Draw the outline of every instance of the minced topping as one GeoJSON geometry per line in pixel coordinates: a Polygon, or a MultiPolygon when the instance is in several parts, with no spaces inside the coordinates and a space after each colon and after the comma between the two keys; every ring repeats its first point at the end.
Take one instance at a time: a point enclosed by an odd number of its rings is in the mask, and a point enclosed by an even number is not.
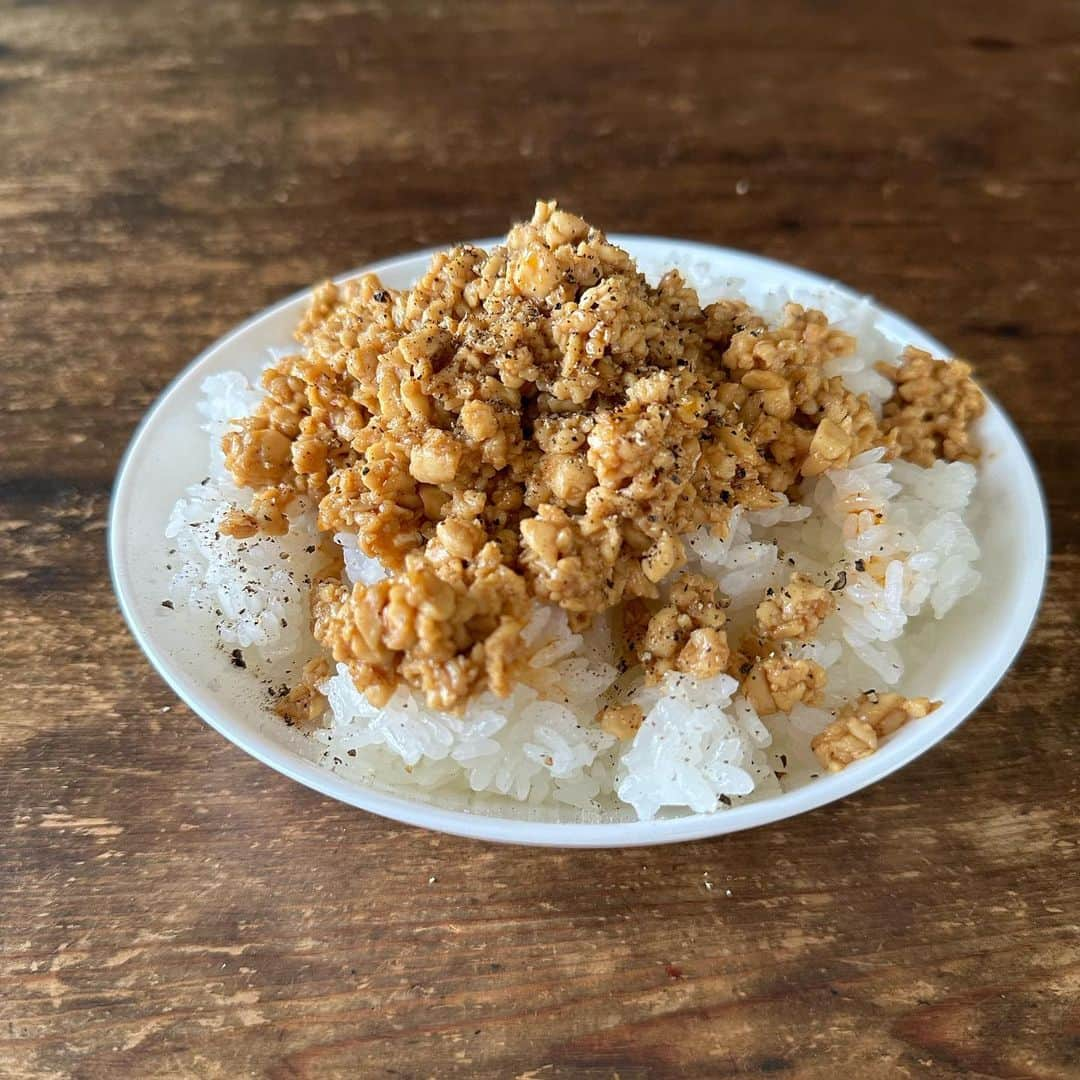
{"type": "Polygon", "coordinates": [[[713,677],[726,669],[730,652],[727,637],[724,631],[726,598],[717,598],[717,583],[700,574],[686,573],[677,578],[671,587],[669,603],[652,614],[635,644],[638,658],[644,665],[646,683],[655,686],[668,671],[675,671],[703,679],[713,677]]]}
{"type": "Polygon", "coordinates": [[[937,459],[975,461],[979,455],[971,436],[970,425],[985,412],[985,399],[971,377],[971,366],[960,360],[935,360],[929,353],[910,346],[904,351],[898,366],[879,365],[879,370],[894,382],[897,390],[883,408],[882,430],[891,452],[926,468],[937,459]]]}
{"type": "Polygon", "coordinates": [[[852,762],[871,755],[877,749],[880,739],[894,732],[911,720],[924,717],[942,704],[923,697],[909,699],[897,693],[870,693],[862,693],[857,699],[841,709],[835,720],[811,741],[811,748],[819,760],[832,772],[840,771],[852,762]]]}
{"type": "Polygon", "coordinates": [[[835,609],[835,603],[829,591],[813,583],[810,579],[799,573],[793,573],[787,585],[778,590],[770,589],[756,609],[756,623],[762,635],[778,640],[787,639],[808,639],[813,636],[820,624],[835,609]]]}
{"type": "Polygon", "coordinates": [[[218,526],[221,533],[236,539],[248,539],[260,531],[259,522],[255,516],[235,506],[228,511],[218,526]]]}
{"type": "Polygon", "coordinates": [[[811,707],[820,703],[826,682],[826,672],[817,662],[807,659],[794,659],[781,652],[774,652],[767,656],[754,660],[742,683],[742,691],[760,716],[768,716],[777,713],[790,713],[797,703],[811,707]]]}
{"type": "MultiPolygon", "coordinates": [[[[629,255],[580,218],[542,201],[529,222],[517,226],[490,252],[466,244],[435,256],[427,273],[410,290],[391,290],[370,274],[348,284],[319,286],[296,334],[301,351],[274,362],[261,377],[265,397],[253,416],[236,420],[223,442],[226,463],[236,482],[256,491],[250,511],[239,512],[222,526],[235,537],[287,531],[290,504],[301,493],[317,503],[320,531],[353,534],[363,554],[379,560],[389,576],[372,584],[349,584],[339,561],[313,585],[313,634],[375,705],[383,705],[402,682],[422,692],[431,707],[454,710],[483,689],[506,695],[524,658],[522,631],[537,600],[562,607],[575,631],[615,607],[628,645],[654,682],[670,670],[709,679],[733,662],[724,628],[726,600],[708,578],[683,572],[686,535],[704,526],[724,538],[733,508],[768,509],[800,485],[881,442],[918,462],[929,453],[959,458],[974,453],[965,429],[982,407],[966,367],[909,351],[892,377],[898,390],[880,425],[866,397],[852,393],[828,365],[854,352],[855,340],[814,311],[789,303],[773,328],[739,300],[704,305],[675,270],[650,286],[629,255]]],[[[827,589],[796,573],[785,587],[757,608],[757,632],[772,645],[747,658],[739,678],[764,713],[818,700],[824,672],[814,663],[786,658],[780,644],[809,639],[835,606],[827,589]]],[[[600,711],[599,723],[622,738],[636,730],[640,710],[622,705],[600,711]]],[[[295,702],[298,717],[319,706],[316,694],[300,690],[295,702]]]]}
{"type": "Polygon", "coordinates": [[[640,706],[632,703],[618,705],[609,705],[599,711],[596,718],[601,729],[621,740],[632,740],[644,720],[644,712],[640,706]]]}
{"type": "Polygon", "coordinates": [[[325,711],[326,699],[317,687],[330,675],[330,665],[324,657],[318,657],[311,660],[304,666],[300,681],[293,687],[285,691],[274,704],[273,711],[289,725],[308,728],[316,724],[325,711]]]}

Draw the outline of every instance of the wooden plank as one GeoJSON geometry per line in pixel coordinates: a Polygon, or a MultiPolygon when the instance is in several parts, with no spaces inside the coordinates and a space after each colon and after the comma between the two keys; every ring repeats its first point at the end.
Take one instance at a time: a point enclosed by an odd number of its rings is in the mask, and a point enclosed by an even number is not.
{"type": "Polygon", "coordinates": [[[0,802],[8,829],[0,860],[0,1076],[378,1076],[658,1077],[759,1075],[1066,1078],[1080,1072],[1075,637],[1079,587],[1075,337],[1080,329],[1077,124],[1080,11],[1075,4],[909,3],[899,10],[812,4],[472,3],[74,3],[5,5],[0,31],[0,802]],[[968,355],[1028,438],[1048,490],[1056,547],[1043,614],[1021,659],[990,701],[948,742],[870,791],[797,820],[716,841],[643,851],[555,852],[491,847],[405,828],[327,801],[236,752],[177,703],[139,654],[116,612],[104,564],[104,522],[115,465],[142,411],[191,356],[254,309],[325,275],[409,248],[501,231],[539,195],[554,195],[612,230],[674,234],[731,244],[797,262],[872,292],[968,355]]]}

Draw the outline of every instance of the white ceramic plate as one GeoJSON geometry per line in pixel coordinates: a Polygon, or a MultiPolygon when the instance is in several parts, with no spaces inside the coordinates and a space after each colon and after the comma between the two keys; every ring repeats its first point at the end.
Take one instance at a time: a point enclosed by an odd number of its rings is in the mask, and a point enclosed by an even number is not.
{"type": "MultiPolygon", "coordinates": [[[[713,813],[658,820],[591,824],[527,820],[441,808],[417,799],[388,794],[343,778],[317,763],[316,747],[264,710],[261,688],[248,673],[234,669],[210,635],[193,634],[190,626],[161,607],[169,588],[163,532],[172,505],[183,489],[206,474],[206,441],[196,409],[201,381],[209,374],[236,368],[254,376],[266,360],[268,348],[287,346],[307,297],[306,290],[265,310],[207,349],[174,380],[143,420],[125,456],[117,478],[110,515],[109,554],[119,604],[137,640],[161,675],[188,706],[237,746],[278,771],[333,798],[400,821],[460,835],[505,842],[568,847],[634,846],[708,837],[778,821],[860,790],[914,759],[957,727],[995,687],[1020,649],[1036,614],[1044,580],[1047,551],[1046,515],[1038,481],[1023,444],[1003,411],[992,400],[977,432],[984,450],[972,522],[982,550],[983,587],[954,608],[934,658],[911,676],[920,693],[945,701],[931,716],[903,728],[871,757],[784,794],[713,813]]],[[[614,236],[652,277],[672,264],[680,267],[708,302],[721,292],[738,292],[753,303],[766,292],[779,288],[832,314],[864,298],[842,286],[801,269],[728,249],[661,238],[614,236]]],[[[915,344],[940,356],[950,352],[921,329],[876,305],[877,328],[899,344],[915,344]]],[[[369,266],[391,287],[407,287],[424,271],[431,251],[424,251],[369,266]]]]}

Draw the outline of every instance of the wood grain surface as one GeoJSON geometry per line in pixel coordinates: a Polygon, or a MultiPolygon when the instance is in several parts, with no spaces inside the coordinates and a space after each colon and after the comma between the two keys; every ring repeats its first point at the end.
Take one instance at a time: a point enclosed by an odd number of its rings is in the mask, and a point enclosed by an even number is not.
{"type": "Polygon", "coordinates": [[[215,2],[0,2],[0,956],[0,1075],[7,1077],[666,1077],[699,1076],[1070,1078],[1080,1076],[1077,814],[1078,382],[1080,323],[1080,7],[1075,3],[567,3],[215,2]],[[146,663],[117,614],[104,560],[105,519],[114,469],[138,419],[166,383],[197,352],[249,313],[318,278],[396,252],[501,230],[551,194],[610,229],[679,235],[741,247],[805,265],[875,294],[969,357],[1023,432],[1040,467],[1053,518],[1055,552],[1043,611],[1024,654],[991,699],[952,739],[871,790],[793,821],[709,842],[646,851],[564,852],[502,848],[419,832],[328,801],[243,756],[181,706],[146,663]]]}

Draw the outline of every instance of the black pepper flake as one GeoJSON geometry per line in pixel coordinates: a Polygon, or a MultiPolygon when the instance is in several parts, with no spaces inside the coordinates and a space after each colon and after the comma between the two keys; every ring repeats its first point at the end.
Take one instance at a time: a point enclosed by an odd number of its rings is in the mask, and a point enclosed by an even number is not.
{"type": "Polygon", "coordinates": [[[838,575],[836,581],[832,586],[831,591],[841,591],[846,587],[847,581],[847,572],[842,570],[838,575]]]}
{"type": "Polygon", "coordinates": [[[174,603],[170,600],[165,600],[161,602],[161,606],[170,610],[174,610],[174,603]]]}
{"type": "Polygon", "coordinates": [[[247,665],[242,653],[242,649],[236,648],[230,653],[230,661],[233,666],[240,669],[246,669],[247,665]]]}
{"type": "Polygon", "coordinates": [[[304,549],[309,554],[314,553],[316,549],[314,545],[310,545],[304,549]]]}
{"type": "Polygon", "coordinates": [[[865,562],[862,558],[855,560],[855,569],[858,571],[865,571],[865,562]]]}
{"type": "Polygon", "coordinates": [[[732,800],[725,794],[719,794],[719,801],[723,804],[728,807],[732,806],[732,800]]]}
{"type": "Polygon", "coordinates": [[[379,290],[373,294],[373,298],[376,302],[383,303],[388,302],[390,298],[388,293],[384,290],[379,290]]]}
{"type": "Polygon", "coordinates": [[[787,755],[782,753],[778,756],[782,766],[785,768],[787,767],[787,755]]]}

